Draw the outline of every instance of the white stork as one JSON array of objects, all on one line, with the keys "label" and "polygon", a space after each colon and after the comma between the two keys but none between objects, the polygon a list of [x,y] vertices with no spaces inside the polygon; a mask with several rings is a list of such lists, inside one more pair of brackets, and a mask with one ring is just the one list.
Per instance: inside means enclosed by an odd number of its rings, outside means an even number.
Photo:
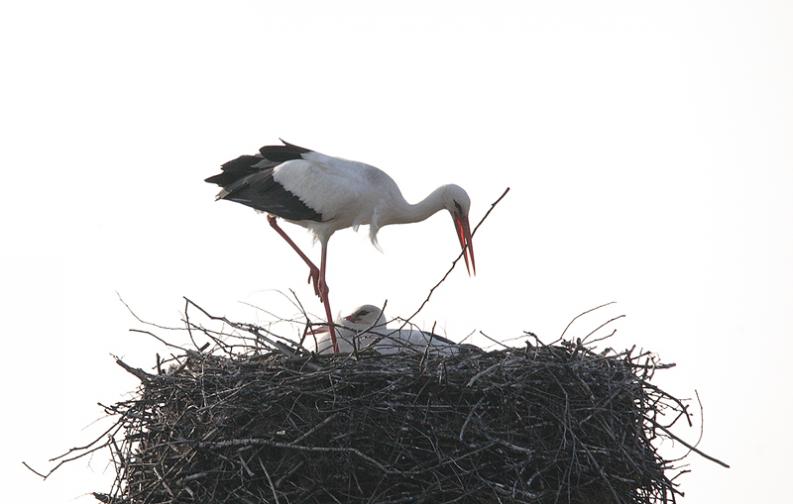
[{"label": "white stork", "polygon": [[[471,199],[461,187],[451,184],[439,187],[418,203],[410,204],[404,198],[395,182],[384,172],[370,165],[326,155],[284,142],[283,145],[264,146],[255,155],[243,155],[222,165],[222,172],[204,180],[222,187],[216,198],[238,202],[268,214],[268,220],[272,228],[285,239],[310,269],[308,281],[313,281],[315,293],[324,304],[334,351],[338,351],[328,297],[329,290],[326,282],[327,250],[328,240],[335,231],[345,228],[369,224],[369,237],[376,247],[378,229],[386,225],[419,222],[444,209],[451,214],[469,273],[475,273],[474,253],[468,217]],[[309,229],[321,245],[321,260],[319,268],[310,260],[278,225],[276,216]]]},{"label": "white stork", "polygon": [[[373,305],[364,305],[357,308],[350,314],[336,321],[339,353],[351,353],[355,347],[359,350],[371,349],[380,354],[391,354],[408,352],[423,353],[429,346],[429,351],[437,355],[455,355],[478,347],[466,344],[462,345],[433,333],[416,329],[387,329],[387,319],[381,309]],[[328,327],[324,326],[315,330],[314,334],[319,336],[316,341],[317,352],[321,354],[331,352],[332,343],[327,336],[329,335]]]},{"label": "white stork", "polygon": [[[372,305],[364,305],[357,308],[349,315],[340,318],[335,321],[338,353],[351,353],[355,348],[362,350],[374,342],[375,332],[384,330],[386,326],[385,316],[381,309]],[[329,326],[322,326],[312,330],[315,340],[317,353],[324,354],[330,353],[333,348],[333,342],[330,337]]]}]

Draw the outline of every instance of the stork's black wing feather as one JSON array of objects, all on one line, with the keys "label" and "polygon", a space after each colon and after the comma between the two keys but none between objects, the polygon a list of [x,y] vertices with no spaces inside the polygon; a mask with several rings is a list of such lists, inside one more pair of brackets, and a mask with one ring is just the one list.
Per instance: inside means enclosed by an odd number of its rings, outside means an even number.
[{"label": "stork's black wing feather", "polygon": [[243,155],[221,165],[221,173],[212,176],[205,179],[206,182],[213,183],[225,188],[230,185],[250,175],[258,172],[265,168],[272,168],[278,164],[277,162],[267,163],[265,159],[258,155]]},{"label": "stork's black wing feather", "polygon": [[446,338],[431,332],[426,331],[422,331],[427,341],[437,341],[446,344],[450,346],[458,346],[458,344]]},{"label": "stork's black wing feather", "polygon": [[303,154],[311,152],[311,150],[288,143],[282,140],[283,145],[272,145],[264,146],[259,149],[260,154],[266,159],[279,162],[296,159],[301,159]]},{"label": "stork's black wing feather", "polygon": [[268,168],[247,176],[227,186],[221,194],[222,199],[233,201],[249,206],[258,210],[267,212],[289,220],[310,220],[322,222],[322,215],[308,206],[297,196],[286,189],[273,178],[273,168]]},{"label": "stork's black wing feather", "polygon": [[252,155],[243,155],[222,165],[220,173],[205,179],[206,182],[217,184],[223,188],[217,198],[233,201],[291,220],[307,220],[322,221],[322,216],[315,210],[306,205],[299,197],[287,190],[273,178],[273,169],[287,160],[302,159],[301,155],[312,151],[286,143],[283,145],[265,146],[260,149],[260,154]]}]

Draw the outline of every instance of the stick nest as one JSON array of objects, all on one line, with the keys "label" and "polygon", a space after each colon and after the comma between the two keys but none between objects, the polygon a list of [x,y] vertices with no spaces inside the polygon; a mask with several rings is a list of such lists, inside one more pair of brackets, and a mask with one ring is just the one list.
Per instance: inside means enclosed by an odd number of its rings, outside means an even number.
[{"label": "stick nest", "polygon": [[135,398],[105,408],[120,419],[109,443],[118,476],[110,494],[94,494],[100,501],[116,503],[508,503],[632,503],[675,502],[676,484],[667,475],[673,466],[659,455],[653,441],[667,432],[658,422],[661,415],[689,418],[684,405],[649,382],[659,365],[651,354],[607,351],[598,354],[576,341],[557,345],[527,344],[524,348],[485,352],[473,351],[451,357],[412,354],[339,356],[287,355],[277,352],[236,351],[221,355],[192,351],[176,357],[180,365],[151,374],[118,362],[142,381]]}]

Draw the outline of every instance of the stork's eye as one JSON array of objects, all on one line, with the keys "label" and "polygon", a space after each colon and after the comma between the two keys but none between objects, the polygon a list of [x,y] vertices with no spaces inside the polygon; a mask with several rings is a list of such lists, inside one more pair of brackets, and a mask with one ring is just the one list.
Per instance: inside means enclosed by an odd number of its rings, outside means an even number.
[{"label": "stork's eye", "polygon": [[363,316],[369,313],[369,311],[367,310],[361,310],[355,315],[359,316]]},{"label": "stork's eye", "polygon": [[461,215],[463,214],[463,211],[461,206],[455,199],[454,204],[458,213]]}]

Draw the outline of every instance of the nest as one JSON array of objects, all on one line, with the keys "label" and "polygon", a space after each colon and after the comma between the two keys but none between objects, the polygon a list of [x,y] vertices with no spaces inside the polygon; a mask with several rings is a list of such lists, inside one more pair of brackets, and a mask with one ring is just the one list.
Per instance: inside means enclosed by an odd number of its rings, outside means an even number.
[{"label": "nest", "polygon": [[657,452],[655,438],[671,436],[667,425],[660,425],[660,417],[688,418],[684,404],[649,382],[655,370],[662,367],[651,354],[631,351],[598,353],[577,341],[552,345],[528,344],[524,347],[443,357],[423,354],[319,356],[315,354],[226,348],[223,354],[193,351],[174,356],[178,364],[152,375],[118,360],[119,364],[142,380],[135,398],[105,408],[119,419],[109,441],[118,477],[110,492],[94,495],[105,503],[278,503],[636,503],[673,502],[680,493],[670,474],[674,466]]},{"label": "nest", "polygon": [[[682,418],[691,421],[685,404],[651,383],[654,371],[665,367],[647,352],[600,351],[580,340],[545,345],[536,337],[524,347],[488,352],[472,350],[445,357],[428,351],[387,355],[356,351],[351,355],[317,356],[302,345],[311,326],[308,316],[300,343],[273,334],[269,329],[212,316],[187,299],[183,319],[196,351],[173,345],[149,331],[142,331],[179,351],[164,361],[158,357],[155,374],[116,361],[142,382],[133,398],[104,408],[117,421],[96,439],[53,459],[57,465],[41,477],[45,478],[64,464],[109,447],[117,477],[109,492],[93,494],[101,502],[117,504],[220,503],[326,504],[469,503],[654,503],[676,501],[679,459],[667,460],[657,450],[658,440],[674,439],[693,451],[725,466],[674,435],[669,429]],[[189,307],[224,325],[218,332],[191,321]],[[463,256],[462,252],[405,325],[418,313]],[[472,233],[477,230],[509,188],[491,206]],[[212,343],[197,345],[196,336],[206,336]],[[585,340],[618,316],[588,334]]]}]

